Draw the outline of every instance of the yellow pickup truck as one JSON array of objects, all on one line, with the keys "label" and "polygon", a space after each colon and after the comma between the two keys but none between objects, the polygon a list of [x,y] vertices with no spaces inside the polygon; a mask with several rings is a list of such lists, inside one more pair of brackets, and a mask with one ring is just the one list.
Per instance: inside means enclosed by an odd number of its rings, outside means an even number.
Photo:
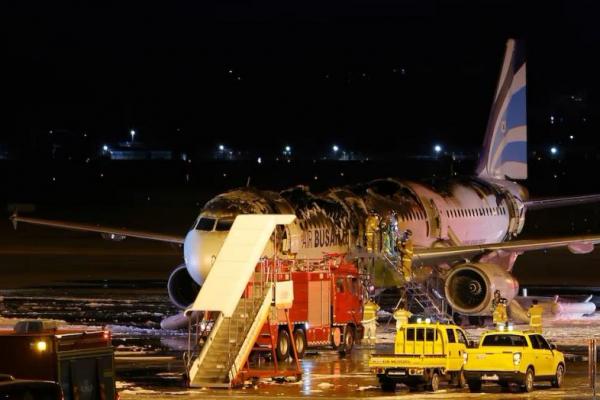
[{"label": "yellow pickup truck", "polygon": [[544,337],[538,333],[529,331],[495,330],[483,334],[477,348],[467,350],[467,359],[464,369],[464,374],[471,392],[479,392],[483,382],[493,382],[507,388],[512,382],[520,385],[522,391],[531,392],[535,381],[550,381],[553,387],[559,388],[562,384],[565,371],[565,363],[563,354],[557,350],[555,346],[548,343]]},{"label": "yellow pickup truck", "polygon": [[369,360],[369,366],[372,372],[376,373],[383,391],[393,391],[398,383],[406,384],[411,390],[415,390],[424,384],[427,390],[436,391],[442,379],[450,381],[461,388],[465,387],[465,380],[462,372],[465,359],[465,352],[467,348],[467,338],[464,331],[456,325],[434,323],[433,325],[428,320],[424,322],[410,323],[396,331],[394,354],[373,354]]}]

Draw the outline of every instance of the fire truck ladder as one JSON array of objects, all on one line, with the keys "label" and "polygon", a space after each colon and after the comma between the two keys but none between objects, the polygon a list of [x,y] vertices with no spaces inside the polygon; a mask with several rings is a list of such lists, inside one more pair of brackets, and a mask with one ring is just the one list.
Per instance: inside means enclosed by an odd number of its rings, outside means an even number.
[{"label": "fire truck ladder", "polygon": [[[447,311],[446,303],[444,298],[436,292],[434,288],[429,287],[428,280],[424,283],[420,283],[413,280],[409,281],[404,280],[405,294],[409,303],[412,301],[417,306],[422,309],[424,314],[428,316],[435,317],[438,321],[447,322],[452,322],[453,318]],[[400,261],[398,257],[389,256],[382,252],[382,257],[393,270],[397,273],[396,267]],[[395,309],[399,308],[400,302],[404,299],[400,298],[397,303]]]},{"label": "fire truck ladder", "polygon": [[[239,383],[243,368],[267,318],[273,301],[274,283],[269,271],[254,272],[277,224],[289,224],[295,219],[295,215],[239,215],[235,220],[195,301],[185,312],[188,318],[203,312],[205,321],[190,322],[188,350],[184,357],[190,387],[231,387]],[[211,314],[217,316],[213,323],[206,321]],[[246,290],[249,282],[252,282],[250,294]]]}]

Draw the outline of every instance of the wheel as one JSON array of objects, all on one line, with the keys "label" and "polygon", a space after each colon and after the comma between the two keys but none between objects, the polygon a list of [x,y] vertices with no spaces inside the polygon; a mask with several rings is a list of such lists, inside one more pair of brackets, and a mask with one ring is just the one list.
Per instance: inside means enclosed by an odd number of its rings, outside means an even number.
[{"label": "wheel", "polygon": [[524,392],[528,392],[528,393],[533,391],[534,378],[535,378],[534,372],[532,368],[528,368],[526,372],[525,376],[521,389]]},{"label": "wheel", "polygon": [[291,345],[290,337],[288,331],[284,329],[279,331],[276,350],[276,354],[278,361],[283,361],[288,358]]},{"label": "wheel", "polygon": [[348,353],[352,350],[354,343],[354,338],[355,340],[354,334],[354,330],[351,326],[347,326],[345,331],[344,338],[344,351]]},{"label": "wheel", "polygon": [[460,389],[464,389],[467,385],[466,383],[466,379],[464,375],[464,371],[461,370],[461,371],[456,374],[456,379],[455,384],[456,382],[456,387]]},{"label": "wheel", "polygon": [[482,384],[480,380],[469,380],[468,383],[468,385],[470,392],[475,393],[480,392]]},{"label": "wheel", "polygon": [[331,344],[334,350],[336,350],[340,347],[341,343],[341,329],[338,325],[332,329],[331,334]]},{"label": "wheel", "polygon": [[396,383],[390,379],[384,378],[385,379],[381,379],[380,382],[382,390],[387,392],[391,392],[395,391],[396,385]]},{"label": "wheel", "polygon": [[556,371],[555,377],[551,380],[551,384],[553,388],[558,388],[562,387],[564,376],[564,366],[561,364],[559,364]]},{"label": "wheel", "polygon": [[433,392],[437,391],[439,387],[439,375],[437,372],[433,372],[433,374],[432,374],[428,384],[427,385],[426,389]]},{"label": "wheel", "polygon": [[294,332],[294,338],[296,346],[297,354],[299,359],[303,358],[303,357],[305,353],[307,344],[306,339],[306,335],[303,329],[298,328]]}]

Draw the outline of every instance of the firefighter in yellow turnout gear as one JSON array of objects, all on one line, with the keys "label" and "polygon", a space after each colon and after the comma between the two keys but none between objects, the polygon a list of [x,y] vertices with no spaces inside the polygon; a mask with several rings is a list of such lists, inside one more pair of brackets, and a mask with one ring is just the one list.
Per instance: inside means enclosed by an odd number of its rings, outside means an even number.
[{"label": "firefighter in yellow turnout gear", "polygon": [[367,252],[372,253],[379,251],[380,243],[380,219],[379,215],[372,210],[369,215],[366,219],[365,228],[366,244]]},{"label": "firefighter in yellow turnout gear", "polygon": [[412,281],[412,263],[414,251],[413,250],[413,244],[411,238],[412,234],[411,230],[407,229],[402,235],[399,239],[397,245],[397,249],[400,254],[400,263],[401,271],[406,282]]},{"label": "firefighter in yellow turnout gear", "polygon": [[492,310],[493,322],[496,327],[498,327],[501,325],[505,326],[508,322],[507,307],[507,300],[501,296],[500,290],[496,290],[494,294],[494,298],[492,302]]},{"label": "firefighter in yellow turnout gear", "polygon": [[395,318],[396,322],[396,330],[398,331],[402,326],[406,326],[407,325],[412,314],[410,311],[406,310],[405,306],[404,301],[401,301],[398,308],[394,311],[393,316]]},{"label": "firefighter in yellow turnout gear", "polygon": [[533,302],[528,311],[529,321],[529,325],[531,330],[537,333],[542,333],[542,320],[543,308],[539,305],[537,300],[534,299]]},{"label": "firefighter in yellow turnout gear", "polygon": [[364,336],[366,340],[366,345],[375,345],[376,341],[377,315],[378,312],[380,308],[371,297],[364,305],[363,310],[363,318],[362,323],[364,327]]}]

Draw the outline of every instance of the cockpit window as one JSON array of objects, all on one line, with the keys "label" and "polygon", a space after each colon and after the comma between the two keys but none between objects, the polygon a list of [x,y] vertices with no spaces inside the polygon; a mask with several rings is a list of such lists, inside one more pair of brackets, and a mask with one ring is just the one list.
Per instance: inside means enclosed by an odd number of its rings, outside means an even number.
[{"label": "cockpit window", "polygon": [[233,219],[219,219],[217,222],[216,227],[216,231],[226,231],[230,230],[233,223],[234,222]]},{"label": "cockpit window", "polygon": [[215,224],[215,219],[209,218],[200,218],[196,227],[197,230],[206,231],[212,231]]}]

